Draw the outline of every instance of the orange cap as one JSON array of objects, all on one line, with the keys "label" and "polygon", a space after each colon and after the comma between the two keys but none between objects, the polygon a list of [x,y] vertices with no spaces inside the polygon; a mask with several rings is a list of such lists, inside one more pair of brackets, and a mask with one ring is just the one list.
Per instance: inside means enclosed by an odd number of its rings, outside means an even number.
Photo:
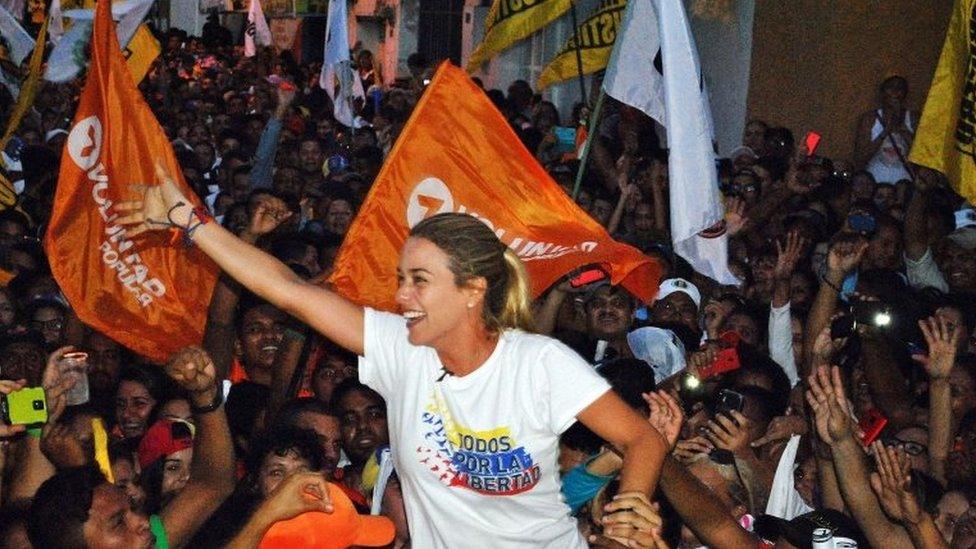
[{"label": "orange cap", "polygon": [[328,483],[329,496],[335,509],[333,513],[315,512],[307,512],[288,520],[276,522],[265,535],[259,546],[260,549],[296,549],[305,547],[323,549],[345,549],[351,546],[380,547],[391,543],[395,535],[395,529],[392,521],[386,517],[379,516],[359,515],[350,500],[339,487],[332,483]]}]

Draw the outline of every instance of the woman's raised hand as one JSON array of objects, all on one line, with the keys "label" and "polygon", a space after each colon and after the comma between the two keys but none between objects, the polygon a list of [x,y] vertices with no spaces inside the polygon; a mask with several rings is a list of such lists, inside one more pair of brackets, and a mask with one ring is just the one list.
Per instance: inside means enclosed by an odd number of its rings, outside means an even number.
[{"label": "woman's raised hand", "polygon": [[[175,226],[185,226],[189,220],[190,204],[167,171],[157,162],[156,169],[157,185],[135,185],[142,195],[140,199],[119,202],[114,208],[119,215],[115,223],[126,227],[128,237],[134,237],[149,231],[167,230]],[[179,208],[182,204],[187,208]]]}]

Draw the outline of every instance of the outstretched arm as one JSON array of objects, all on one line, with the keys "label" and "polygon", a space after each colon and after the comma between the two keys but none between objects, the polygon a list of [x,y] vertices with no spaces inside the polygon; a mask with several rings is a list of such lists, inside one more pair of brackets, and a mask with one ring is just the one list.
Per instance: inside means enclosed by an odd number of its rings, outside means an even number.
[{"label": "outstretched arm", "polygon": [[[193,231],[193,242],[228,274],[254,293],[286,312],[298,318],[342,347],[361,355],[363,351],[364,310],[331,291],[303,280],[284,264],[268,254],[238,238],[216,223],[207,223]],[[188,199],[182,194],[168,174],[157,166],[157,174],[160,184],[146,188],[142,200],[124,202],[117,205],[117,210],[121,215],[117,222],[128,227],[128,237],[134,237],[147,231],[165,229],[174,224],[186,228],[196,217]]]},{"label": "outstretched arm", "polygon": [[188,393],[191,404],[194,408],[194,420],[197,427],[190,470],[190,478],[183,490],[163,510],[161,515],[171,546],[180,547],[184,545],[232,492],[235,484],[233,446],[226,416],[222,404],[211,410],[213,402],[219,402],[220,384],[216,377],[216,369],[210,357],[201,348],[189,347],[177,353],[166,366],[167,373]]}]

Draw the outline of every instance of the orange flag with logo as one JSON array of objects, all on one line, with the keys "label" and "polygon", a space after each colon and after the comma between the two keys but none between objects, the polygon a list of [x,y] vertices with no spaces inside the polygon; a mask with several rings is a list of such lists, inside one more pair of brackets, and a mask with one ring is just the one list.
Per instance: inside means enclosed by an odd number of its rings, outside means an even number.
[{"label": "orange flag with logo", "polygon": [[137,352],[160,362],[180,348],[201,342],[208,302],[217,276],[217,267],[198,250],[182,250],[166,245],[164,235],[141,240],[137,243],[127,238],[125,229],[114,224],[113,203],[139,197],[135,184],[155,184],[154,165],[157,161],[176,177],[183,194],[194,196],[183,179],[169,141],[136,87],[117,42],[109,2],[97,2],[93,28],[92,57],[87,79],[61,160],[59,179],[51,218],[44,243],[55,278],[80,320]]},{"label": "orange flag with logo", "polygon": [[438,70],[392,150],[351,227],[340,250],[330,281],[339,293],[360,304],[391,310],[395,309],[396,267],[400,251],[411,227],[428,216],[445,212],[462,212],[474,215],[494,230],[503,243],[514,249],[527,267],[535,297],[573,269],[595,263],[609,273],[612,284],[620,284],[645,302],[651,300],[657,291],[660,266],[634,248],[614,241],[606,231],[573,202],[522,144],[505,119],[479,87],[460,69],[445,61]]}]

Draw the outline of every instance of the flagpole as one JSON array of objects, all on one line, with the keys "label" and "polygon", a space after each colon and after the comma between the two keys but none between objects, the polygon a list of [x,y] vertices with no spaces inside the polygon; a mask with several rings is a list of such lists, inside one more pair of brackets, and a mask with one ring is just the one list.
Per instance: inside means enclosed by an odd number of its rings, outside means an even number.
[{"label": "flagpole", "polygon": [[578,72],[578,78],[581,94],[581,100],[583,104],[587,104],[587,96],[584,78],[582,56],[580,46],[580,37],[578,19],[576,5],[576,1],[570,0],[571,12],[571,20],[573,31],[575,50],[575,54]]},{"label": "flagpole", "polygon": [[601,85],[597,100],[587,126],[588,133],[581,155],[580,162],[576,176],[572,197],[574,200],[577,198],[585,171],[592,142],[594,136],[598,133],[596,126],[599,120],[604,103],[606,94]]}]

